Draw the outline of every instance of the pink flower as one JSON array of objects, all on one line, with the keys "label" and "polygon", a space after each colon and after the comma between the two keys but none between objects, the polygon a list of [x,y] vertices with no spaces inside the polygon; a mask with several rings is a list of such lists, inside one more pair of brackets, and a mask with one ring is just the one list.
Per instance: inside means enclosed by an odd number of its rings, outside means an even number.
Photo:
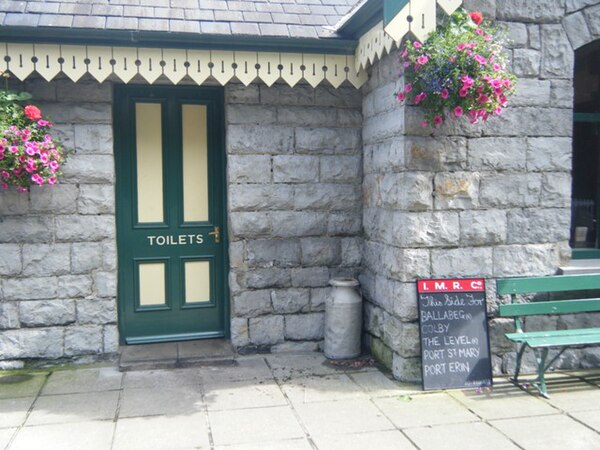
[{"label": "pink flower", "polygon": [[485,34],[484,33],[482,29],[478,28],[475,30],[476,34],[481,35]]},{"label": "pink flower", "polygon": [[484,57],[480,55],[476,54],[474,57],[474,58],[478,63],[482,65],[486,65],[487,63],[487,59]]},{"label": "pink flower", "polygon": [[454,115],[457,117],[459,117],[463,115],[463,111],[462,107],[458,106],[454,109]]},{"label": "pink flower", "polygon": [[55,179],[57,178],[53,176],[48,178],[48,184],[52,185],[56,184],[57,179]]},{"label": "pink flower", "polygon": [[495,110],[495,114],[497,115],[501,115],[502,113],[502,109],[501,107],[497,107]]},{"label": "pink flower", "polygon": [[4,182],[1,182],[0,184],[0,188],[4,190],[8,190],[8,184]]},{"label": "pink flower", "polygon": [[406,61],[403,63],[403,67],[406,68],[408,68],[410,66],[410,62]]},{"label": "pink flower", "polygon": [[38,174],[36,173],[31,176],[31,180],[37,184],[40,185],[42,185],[44,181],[42,177]]},{"label": "pink flower", "polygon": [[466,48],[466,44],[465,43],[461,43],[456,46],[456,47],[458,51],[461,51],[465,49]]},{"label": "pink flower", "polygon": [[501,66],[499,64],[495,63],[494,63],[492,67],[493,67],[493,70],[497,71],[501,70]]},{"label": "pink flower", "polygon": [[472,21],[477,25],[481,24],[481,23],[483,20],[483,15],[481,12],[475,11],[468,13],[468,14]]},{"label": "pink flower", "polygon": [[54,173],[59,169],[59,164],[55,161],[50,161],[49,166],[51,171]]},{"label": "pink flower", "polygon": [[434,117],[434,123],[435,125],[439,125],[443,123],[443,119],[440,115]]},{"label": "pink flower", "polygon": [[4,179],[6,180],[7,179],[11,176],[10,175],[7,171],[4,170],[0,172],[0,176]]},{"label": "pink flower", "polygon": [[11,153],[16,154],[14,153],[18,153],[19,149],[18,147],[13,145],[14,146],[10,146],[10,148],[9,148],[11,152]]},{"label": "pink flower", "polygon": [[41,119],[39,120],[38,120],[37,124],[42,127],[46,127],[52,124],[49,122],[45,120]]},{"label": "pink flower", "polygon": [[417,63],[421,65],[423,65],[427,63],[429,59],[427,55],[422,55],[424,56],[419,56],[417,59]]},{"label": "pink flower", "polygon": [[403,49],[405,50],[401,53],[401,57],[403,58],[406,58],[408,56],[408,52],[407,49]]},{"label": "pink flower", "polygon": [[36,106],[32,105],[28,105],[24,107],[24,112],[27,117],[32,121],[36,121],[42,118],[41,111]]},{"label": "pink flower", "polygon": [[464,98],[465,97],[468,95],[468,89],[463,87],[459,91],[459,96]]},{"label": "pink flower", "polygon": [[421,125],[424,129],[425,128],[428,126],[428,122],[425,120],[424,119],[421,123]]},{"label": "pink flower", "polygon": [[416,96],[414,100],[414,104],[417,105],[421,102],[425,100],[427,96],[424,92],[422,92]]},{"label": "pink flower", "polygon": [[422,46],[422,44],[420,42],[416,41],[414,41],[413,44],[414,47],[417,48],[421,48]]},{"label": "pink flower", "polygon": [[407,93],[411,92],[412,88],[412,84],[408,83],[409,84],[406,84],[404,91]]},{"label": "pink flower", "polygon": [[490,41],[494,38],[490,35],[486,35],[485,37],[484,35],[484,40],[489,42]]},{"label": "pink flower", "polygon": [[403,92],[399,92],[398,94],[397,92],[397,100],[401,102],[405,100],[405,94]]},{"label": "pink flower", "polygon": [[448,90],[444,88],[444,89],[441,90],[440,95],[442,99],[447,99],[449,95],[449,94]]}]

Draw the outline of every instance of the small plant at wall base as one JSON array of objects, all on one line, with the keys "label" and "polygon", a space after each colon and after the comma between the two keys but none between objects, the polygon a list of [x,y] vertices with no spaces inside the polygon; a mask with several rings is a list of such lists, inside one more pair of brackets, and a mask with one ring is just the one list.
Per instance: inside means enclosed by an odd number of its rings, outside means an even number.
[{"label": "small plant at wall base", "polygon": [[32,185],[56,184],[61,173],[60,169],[66,158],[66,152],[61,143],[49,133],[53,125],[50,121],[44,119],[41,112],[36,106],[26,103],[32,96],[25,92],[18,93],[8,89],[0,90],[0,190],[6,190],[13,186],[20,192],[27,192]]},{"label": "small plant at wall base", "polygon": [[507,104],[508,98],[514,91],[516,77],[507,70],[508,56],[504,50],[505,41],[501,32],[486,21],[481,13],[477,12],[468,13],[460,8],[448,18],[447,22],[432,32],[423,44],[417,41],[407,41],[400,53],[405,84],[403,91],[395,93],[398,101],[418,105],[424,112],[424,119],[421,124],[424,127],[441,125],[448,117],[459,118],[465,117],[473,124],[501,114]]}]

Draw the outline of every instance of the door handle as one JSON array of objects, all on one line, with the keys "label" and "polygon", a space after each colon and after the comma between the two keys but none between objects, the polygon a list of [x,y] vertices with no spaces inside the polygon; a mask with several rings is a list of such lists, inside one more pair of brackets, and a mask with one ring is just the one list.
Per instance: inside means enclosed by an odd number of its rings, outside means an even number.
[{"label": "door handle", "polygon": [[216,243],[220,243],[220,228],[219,226],[215,226],[214,231],[208,233],[209,235],[214,236],[215,242]]}]

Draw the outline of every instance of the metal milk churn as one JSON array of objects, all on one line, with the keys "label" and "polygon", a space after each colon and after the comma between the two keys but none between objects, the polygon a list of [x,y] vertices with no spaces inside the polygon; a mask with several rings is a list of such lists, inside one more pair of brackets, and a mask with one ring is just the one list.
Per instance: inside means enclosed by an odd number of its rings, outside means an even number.
[{"label": "metal milk churn", "polygon": [[361,353],[362,304],[362,298],[356,289],[359,285],[358,280],[351,278],[332,278],[329,283],[333,288],[331,294],[327,299],[326,308],[324,353],[327,358],[334,359],[346,359],[358,357]]}]

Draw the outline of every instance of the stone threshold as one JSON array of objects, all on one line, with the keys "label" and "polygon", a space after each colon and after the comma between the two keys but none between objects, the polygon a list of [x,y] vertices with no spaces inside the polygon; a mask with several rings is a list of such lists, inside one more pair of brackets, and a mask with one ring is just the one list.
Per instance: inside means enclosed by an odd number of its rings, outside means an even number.
[{"label": "stone threshold", "polygon": [[566,275],[589,274],[600,274],[600,259],[583,259],[579,260],[571,260],[567,266],[559,267],[558,272],[559,275]]},{"label": "stone threshold", "polygon": [[177,368],[208,365],[226,365],[235,363],[235,353],[229,340],[221,339],[212,339],[208,340],[200,340],[149,344],[127,345],[120,347],[119,370],[124,371]]}]

